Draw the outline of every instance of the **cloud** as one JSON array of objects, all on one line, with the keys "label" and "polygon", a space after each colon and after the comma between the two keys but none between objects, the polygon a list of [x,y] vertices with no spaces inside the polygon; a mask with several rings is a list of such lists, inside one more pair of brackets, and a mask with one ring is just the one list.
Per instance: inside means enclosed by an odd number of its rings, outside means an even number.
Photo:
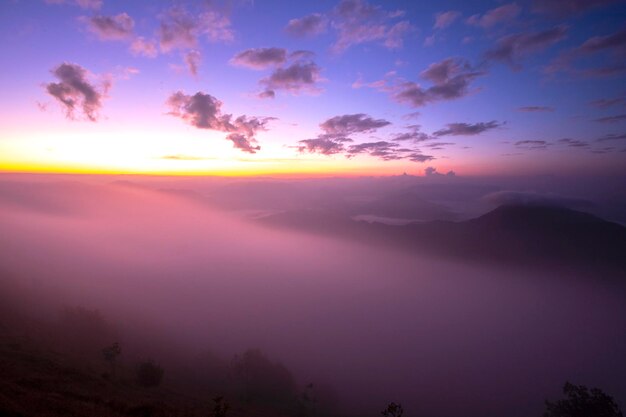
[{"label": "cloud", "polygon": [[324,155],[331,155],[343,152],[345,149],[344,142],[352,141],[352,139],[346,138],[336,138],[320,135],[319,137],[311,139],[305,139],[297,142],[301,145],[297,146],[298,152],[318,153]]},{"label": "cloud", "polygon": [[264,78],[260,82],[265,88],[265,92],[280,90],[284,90],[294,94],[306,93],[309,94],[318,94],[321,90],[317,85],[322,79],[320,74],[322,69],[312,61],[296,61],[285,67],[281,67],[274,70],[269,77]]},{"label": "cloud", "polygon": [[498,61],[503,62],[515,69],[520,69],[519,60],[528,55],[534,52],[540,51],[566,38],[567,27],[562,25],[550,29],[538,32],[520,33],[506,36],[499,39],[494,47],[488,50],[485,54],[485,58],[492,61]]},{"label": "cloud", "polygon": [[229,42],[234,40],[234,33],[232,29],[230,20],[225,16],[215,11],[209,10],[199,14],[193,15],[182,7],[173,7],[165,12],[161,17],[160,25],[158,33],[159,37],[159,44],[162,51],[167,52],[176,49],[193,49],[198,47],[198,38],[203,35],[211,42]]},{"label": "cloud", "polygon": [[142,37],[137,37],[131,42],[129,49],[132,54],[138,56],[143,56],[151,58],[157,57],[158,53],[157,45],[155,41],[147,40]]},{"label": "cloud", "polygon": [[424,175],[427,177],[444,177],[442,176],[452,177],[456,176],[455,172],[453,171],[449,171],[445,174],[439,173],[435,167],[429,166],[424,169]]},{"label": "cloud", "polygon": [[400,133],[393,135],[391,140],[397,142],[410,141],[416,143],[422,142],[431,139],[429,135],[425,133],[420,131],[421,127],[420,125],[412,125],[408,127],[409,131],[404,133]]},{"label": "cloud", "polygon": [[64,4],[75,5],[80,7],[84,9],[92,9],[96,10],[101,8],[103,1],[101,0],[44,0],[45,3],[50,4]]},{"label": "cloud", "polygon": [[184,61],[188,68],[190,73],[194,76],[197,76],[198,71],[201,61],[201,55],[199,51],[195,50],[191,50],[184,55]]},{"label": "cloud", "polygon": [[508,205],[536,205],[558,207],[563,207],[575,209],[587,209],[593,207],[593,203],[587,200],[565,196],[553,193],[545,193],[530,191],[517,191],[505,190],[487,194],[480,199],[495,206]]},{"label": "cloud", "polygon": [[461,15],[461,13],[457,11],[449,11],[445,12],[440,12],[435,15],[435,23],[432,29],[443,29],[453,24]]},{"label": "cloud", "polygon": [[398,103],[407,104],[412,107],[421,107],[431,103],[461,98],[469,94],[472,81],[485,73],[471,67],[467,61],[456,58],[448,58],[432,64],[420,74],[421,78],[430,81],[433,85],[427,88],[423,87],[415,82],[398,79],[390,83],[386,79],[367,85],[389,93],[391,98]]},{"label": "cloud", "polygon": [[80,113],[88,120],[93,121],[97,121],[99,117],[99,112],[102,107],[102,100],[110,85],[110,81],[105,81],[100,89],[88,81],[89,72],[78,64],[64,63],[51,70],[52,74],[60,81],[45,84],[46,91],[62,105],[68,119],[76,120],[76,113]]},{"label": "cloud", "polygon": [[621,122],[625,120],[626,120],[626,114],[619,114],[621,115],[616,115],[603,117],[595,119],[594,120],[595,122],[604,123],[614,123]]},{"label": "cloud", "polygon": [[290,20],[286,28],[287,33],[297,36],[313,36],[323,33],[329,25],[336,32],[336,39],[331,46],[331,51],[336,54],[342,53],[351,47],[356,45],[375,42],[389,49],[396,49],[403,46],[403,38],[414,29],[407,20],[396,20],[405,13],[399,10],[387,11],[380,6],[370,4],[364,0],[341,0],[333,10],[326,14],[315,13],[304,17]]},{"label": "cloud", "polygon": [[477,135],[489,130],[491,130],[502,126],[503,124],[494,120],[489,122],[481,122],[473,124],[463,123],[452,123],[446,124],[447,128],[438,130],[432,134],[437,137],[446,136],[468,136]]},{"label": "cloud", "polygon": [[[626,27],[612,34],[603,36],[595,36],[588,39],[579,46],[563,52],[546,67],[545,71],[549,73],[554,73],[562,71],[566,71],[580,74],[586,76],[603,77],[626,73],[626,67],[623,63],[626,58]],[[603,52],[608,53],[610,57],[614,59],[614,63],[604,64],[602,66],[578,70],[573,66],[576,61],[589,56],[595,55]]]},{"label": "cloud", "polygon": [[547,141],[541,140],[524,140],[520,141],[516,141],[514,145],[519,148],[532,150],[539,149],[544,149],[549,145]]},{"label": "cloud", "polygon": [[197,156],[187,155],[176,154],[174,155],[166,155],[159,158],[160,159],[168,160],[187,161],[195,161],[212,159],[214,158],[201,157]]},{"label": "cloud", "polygon": [[553,112],[554,108],[553,107],[543,106],[524,106],[518,108],[518,111],[525,112]]},{"label": "cloud", "polygon": [[566,17],[575,14],[580,13],[592,8],[608,5],[617,1],[615,0],[533,0],[531,8],[533,12],[538,13],[551,15],[557,17]]},{"label": "cloud", "polygon": [[325,16],[319,13],[315,13],[298,19],[291,19],[285,29],[288,34],[299,37],[306,37],[315,36],[324,33],[327,29],[328,22]]},{"label": "cloud", "polygon": [[595,140],[599,142],[617,140],[621,140],[626,139],[626,134],[606,134],[606,135]]},{"label": "cloud", "polygon": [[272,48],[258,48],[248,49],[237,54],[229,61],[232,65],[244,67],[257,70],[260,70],[281,65],[287,60],[287,50],[283,48],[270,47]]},{"label": "cloud", "polygon": [[467,20],[468,24],[481,27],[487,29],[500,24],[512,21],[520,14],[521,8],[515,3],[511,3],[490,10],[483,14],[484,15],[477,14],[470,16]]},{"label": "cloud", "polygon": [[172,94],[166,102],[171,111],[167,114],[180,118],[189,124],[197,128],[214,130],[228,133],[226,139],[232,141],[234,147],[248,153],[255,153],[261,148],[256,145],[256,132],[266,130],[267,123],[273,118],[249,117],[245,115],[235,118],[230,114],[223,114],[221,110],[222,102],[210,95],[199,91],[193,95],[187,95],[179,91]]},{"label": "cloud", "polygon": [[568,138],[563,138],[556,141],[558,145],[559,144],[564,145],[570,147],[588,147],[589,145],[587,142],[579,140]]},{"label": "cloud", "polygon": [[315,138],[300,140],[296,148],[299,152],[316,153],[324,155],[344,154],[348,158],[363,154],[378,158],[385,161],[405,159],[416,162],[422,162],[433,159],[433,156],[421,154],[418,149],[403,147],[396,141],[386,141],[382,140],[371,142],[355,143],[348,146],[345,144],[355,142],[348,136],[370,133],[391,124],[387,121],[382,119],[375,119],[365,114],[360,113],[337,116],[328,119],[319,125],[322,132]]},{"label": "cloud", "polygon": [[588,103],[592,106],[600,108],[606,108],[611,107],[615,105],[626,105],[626,97],[617,97],[613,98],[607,98],[594,100]]},{"label": "cloud", "polygon": [[127,13],[121,13],[114,16],[105,16],[81,17],[80,20],[86,25],[88,30],[97,36],[101,40],[119,40],[123,41],[128,40],[133,37],[134,20]]},{"label": "cloud", "polygon": [[327,120],[320,124],[320,127],[325,133],[333,135],[349,135],[355,133],[363,133],[372,132],[380,128],[390,125],[390,122],[383,119],[374,119],[365,114],[360,113],[358,114],[352,114],[336,116]]},{"label": "cloud", "polygon": [[261,99],[274,99],[275,97],[275,92],[276,91],[267,89],[257,94],[257,97]]}]

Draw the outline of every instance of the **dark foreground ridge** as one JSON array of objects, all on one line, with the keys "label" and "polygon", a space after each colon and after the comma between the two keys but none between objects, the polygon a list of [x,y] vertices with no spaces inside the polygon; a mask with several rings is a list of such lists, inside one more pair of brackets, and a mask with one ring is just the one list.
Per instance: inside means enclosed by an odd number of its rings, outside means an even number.
[{"label": "dark foreground ridge", "polygon": [[448,221],[416,222],[401,226],[353,220],[349,217],[317,210],[308,210],[286,212],[265,217],[258,221],[269,226],[296,229],[321,234],[329,234],[373,243],[394,244],[410,251],[419,251],[468,260],[523,265],[530,267],[557,266],[565,264],[575,267],[584,267],[594,270],[609,270],[626,271],[626,227],[602,219],[587,213],[564,208],[532,205],[505,205],[474,219],[457,222]]}]

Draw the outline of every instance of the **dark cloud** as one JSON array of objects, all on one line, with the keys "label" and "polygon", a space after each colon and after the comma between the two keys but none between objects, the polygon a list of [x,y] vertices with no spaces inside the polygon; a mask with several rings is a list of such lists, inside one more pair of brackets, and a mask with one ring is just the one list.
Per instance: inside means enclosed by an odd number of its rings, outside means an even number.
[{"label": "dark cloud", "polygon": [[463,123],[454,123],[446,124],[447,128],[438,130],[432,134],[437,137],[452,135],[450,136],[466,136],[477,135],[489,130],[497,128],[502,126],[503,124],[494,120],[487,122],[481,122],[473,124]]},{"label": "dark cloud", "polygon": [[515,3],[510,3],[490,10],[482,15],[478,14],[473,15],[466,20],[468,24],[481,27],[487,29],[500,24],[512,21],[520,14],[521,8]]},{"label": "dark cloud", "polygon": [[605,36],[596,36],[589,39],[582,44],[578,49],[581,52],[588,54],[606,50],[610,50],[623,56],[626,55],[626,27],[613,34]]},{"label": "dark cloud", "polygon": [[603,117],[595,119],[594,120],[595,122],[604,123],[614,123],[621,122],[625,120],[626,120],[626,114],[619,114],[621,115],[616,115]]},{"label": "dark cloud", "polygon": [[162,14],[158,33],[161,50],[168,52],[174,49],[190,49],[197,48],[198,44],[198,37],[203,36],[211,42],[228,42],[234,40],[234,33],[229,19],[218,12],[210,10],[197,14],[192,14],[182,7],[173,7]]},{"label": "dark cloud", "polygon": [[299,37],[315,36],[325,32],[327,28],[328,22],[326,18],[321,14],[316,13],[297,19],[291,19],[285,29],[285,31],[291,35]]},{"label": "dark cloud", "polygon": [[102,88],[98,88],[88,80],[89,72],[78,64],[64,63],[51,70],[52,74],[60,81],[45,84],[46,91],[60,103],[63,107],[67,117],[73,120],[76,118],[76,113],[80,113],[88,120],[93,121],[97,121],[99,116],[99,112],[102,106],[102,100],[107,91],[110,84],[107,82],[103,83]]},{"label": "dark cloud", "polygon": [[520,33],[506,36],[499,39],[494,47],[488,50],[485,54],[485,58],[492,61],[498,61],[503,62],[515,69],[520,69],[519,60],[528,55],[534,52],[540,51],[566,38],[567,27],[563,26],[558,26],[551,29],[537,32]]},{"label": "dark cloud", "polygon": [[519,106],[518,111],[525,112],[550,112],[554,111],[554,107],[542,106],[523,106],[525,107],[520,107]]},{"label": "dark cloud", "polygon": [[81,20],[87,26],[88,30],[96,35],[100,40],[128,40],[133,37],[134,20],[127,13],[121,13],[114,16],[104,16],[82,17]]},{"label": "dark cloud", "polygon": [[45,3],[50,4],[66,4],[75,5],[80,7],[84,9],[100,9],[103,3],[103,0],[44,0]]},{"label": "dark cloud", "polygon": [[317,85],[321,78],[321,68],[316,65],[313,61],[296,61],[285,67],[278,68],[271,73],[269,77],[263,79],[259,82],[265,87],[265,91],[269,91],[284,90],[294,94],[306,93],[311,94],[316,94],[322,91]]},{"label": "dark cloud", "polygon": [[431,87],[425,88],[415,82],[409,81],[404,81],[390,87],[384,84],[380,89],[390,92],[393,99],[397,102],[410,105],[412,107],[420,107],[433,102],[457,99],[465,96],[470,93],[470,85],[474,79],[485,73],[472,68],[467,61],[454,58],[449,58],[442,61],[432,64],[419,75],[423,78],[430,81],[433,85]]},{"label": "dark cloud", "polygon": [[413,162],[416,162],[421,163],[430,161],[435,159],[436,158],[430,155],[426,155],[419,153],[412,153],[407,156],[407,159]]},{"label": "dark cloud", "polygon": [[378,141],[376,142],[369,142],[352,145],[347,149],[347,156],[351,157],[358,154],[366,153],[372,156],[385,160],[395,160],[403,158],[396,152],[400,145],[397,143],[385,141]]},{"label": "dark cloud", "polygon": [[440,12],[435,15],[435,23],[432,29],[443,29],[453,24],[461,15],[461,13],[457,11],[448,11],[444,12]]},{"label": "dark cloud", "polygon": [[618,0],[533,0],[532,5],[532,11],[538,13],[546,14],[558,17],[564,17],[575,14],[580,13],[592,8],[608,5],[617,1]]},{"label": "dark cloud", "polygon": [[453,171],[449,171],[445,174],[438,172],[436,168],[431,166],[424,168],[424,175],[427,177],[442,177],[446,176],[448,177],[452,177],[456,176],[455,172]]},{"label": "dark cloud", "polygon": [[327,120],[320,124],[320,128],[327,134],[336,135],[349,135],[355,133],[365,133],[372,132],[380,128],[390,125],[390,122],[383,119],[374,119],[365,114],[360,113],[358,114],[352,114],[336,116]]},{"label": "dark cloud", "polygon": [[270,48],[258,48],[248,49],[237,54],[229,62],[234,65],[259,70],[281,65],[287,60],[287,51],[283,48],[277,48],[274,47]]},{"label": "dark cloud", "polygon": [[589,145],[588,143],[583,141],[569,138],[563,138],[558,140],[557,139],[557,144],[566,145],[564,146],[573,147],[588,147]]},{"label": "dark cloud", "polygon": [[214,130],[228,133],[226,138],[233,142],[233,146],[245,152],[254,153],[260,149],[256,144],[255,137],[258,131],[266,130],[266,125],[272,118],[249,117],[244,115],[235,118],[230,114],[223,114],[221,110],[222,102],[210,95],[199,91],[193,95],[187,95],[179,91],[172,94],[166,102],[170,109],[169,114],[180,118],[189,124],[197,128]]},{"label": "dark cloud", "polygon": [[269,90],[265,90],[257,94],[257,97],[263,99],[274,99],[275,97],[275,91],[271,90],[267,89]]},{"label": "dark cloud", "polygon": [[201,61],[201,55],[199,51],[195,50],[191,50],[184,55],[184,61],[189,71],[193,76],[197,76],[198,71]]},{"label": "dark cloud", "polygon": [[521,140],[523,141],[518,141],[513,144],[517,147],[524,149],[531,149],[529,150],[538,149],[544,149],[548,146],[548,142],[543,140]]}]

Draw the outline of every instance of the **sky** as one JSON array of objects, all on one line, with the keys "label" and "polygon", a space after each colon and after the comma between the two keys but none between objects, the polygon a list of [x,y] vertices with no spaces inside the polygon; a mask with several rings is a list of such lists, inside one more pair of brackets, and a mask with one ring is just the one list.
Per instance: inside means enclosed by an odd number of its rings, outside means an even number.
[{"label": "sky", "polygon": [[222,175],[360,175],[421,174],[428,169],[467,175],[579,174],[612,175],[626,173],[626,2],[617,0],[439,1],[392,1],[338,0],[308,2],[245,0],[142,1],[84,0],[2,0],[0,7],[0,48],[5,64],[0,77],[0,171]]}]

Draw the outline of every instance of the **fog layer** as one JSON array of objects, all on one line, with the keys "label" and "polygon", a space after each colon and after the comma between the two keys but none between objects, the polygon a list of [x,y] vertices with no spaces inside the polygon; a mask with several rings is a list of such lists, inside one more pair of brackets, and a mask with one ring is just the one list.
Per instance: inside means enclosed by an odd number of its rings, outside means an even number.
[{"label": "fog layer", "polygon": [[390,401],[401,402],[408,415],[484,417],[540,415],[545,398],[557,396],[564,381],[602,387],[623,405],[626,401],[626,301],[624,288],[613,281],[544,274],[469,265],[352,242],[263,227],[224,210],[189,197],[187,191],[195,191],[193,182],[185,186],[186,193],[164,192],[122,183],[92,183],[51,179],[3,179],[0,183],[0,267],[3,277],[16,280],[41,298],[41,304],[31,306],[33,311],[45,312],[45,305],[79,305],[97,309],[140,335],[149,328],[194,353],[210,348],[226,357],[255,346],[284,363],[302,383],[321,380],[335,387],[345,412],[375,415]]}]

